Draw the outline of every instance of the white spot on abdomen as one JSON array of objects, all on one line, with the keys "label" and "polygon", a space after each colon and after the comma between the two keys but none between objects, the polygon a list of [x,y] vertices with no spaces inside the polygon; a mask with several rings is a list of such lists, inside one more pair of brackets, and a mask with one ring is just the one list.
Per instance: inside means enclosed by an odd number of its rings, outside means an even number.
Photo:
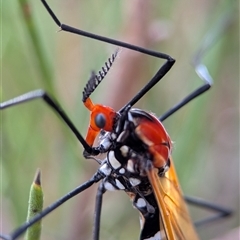
[{"label": "white spot on abdomen", "polygon": [[117,169],[121,167],[121,165],[119,161],[115,158],[114,153],[113,151],[110,151],[108,155],[108,158],[109,162],[111,165],[113,169]]},{"label": "white spot on abdomen", "polygon": [[129,182],[130,182],[132,186],[136,186],[140,184],[141,182],[139,179],[135,178],[129,178]]},{"label": "white spot on abdomen", "polygon": [[137,201],[136,205],[139,209],[140,208],[146,207],[146,202],[143,198],[139,198]]},{"label": "white spot on abdomen", "polygon": [[116,182],[116,186],[121,190],[125,189],[125,188],[122,184],[117,178],[115,181]]}]

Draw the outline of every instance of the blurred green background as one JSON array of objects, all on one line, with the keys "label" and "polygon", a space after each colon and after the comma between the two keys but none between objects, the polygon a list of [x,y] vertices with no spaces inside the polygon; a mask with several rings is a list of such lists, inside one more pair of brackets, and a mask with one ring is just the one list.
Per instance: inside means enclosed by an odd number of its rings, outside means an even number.
[{"label": "blurred green background", "polygon": [[[164,123],[174,143],[173,156],[182,188],[185,194],[200,197],[233,210],[234,216],[197,229],[201,239],[234,239],[225,236],[239,225],[239,74],[239,50],[238,1],[197,0],[165,1],[124,0],[120,1],[104,0],[99,1],[49,0],[48,2],[62,22],[85,30],[132,43],[169,54],[178,61],[163,80],[136,105],[160,115],[196,88],[202,84],[191,64],[194,54],[203,44],[204,37],[215,38],[213,45],[205,54],[203,61],[207,66],[214,80],[213,88],[169,118]],[[2,27],[1,102],[35,89],[45,89],[56,98],[82,133],[86,134],[89,116],[81,101],[81,94],[91,70],[99,70],[107,58],[115,51],[116,47],[68,33],[58,32],[58,28],[48,14],[39,0],[2,1]],[[1,112],[1,220],[2,232],[7,233],[25,221],[26,217],[29,189],[37,167],[42,170],[42,183],[45,194],[45,207],[91,177],[97,168],[97,164],[82,157],[83,148],[59,118],[40,100],[13,107]],[[111,71],[93,95],[94,102],[103,103],[118,109],[130,99],[153,75],[164,61],[123,49],[120,54]],[[42,239],[91,239],[96,185],[65,204],[44,219]],[[132,208],[131,204],[125,192],[109,192],[104,195],[101,231],[101,239],[138,239],[139,233],[138,212]],[[209,211],[190,209],[194,220],[209,215]]]}]

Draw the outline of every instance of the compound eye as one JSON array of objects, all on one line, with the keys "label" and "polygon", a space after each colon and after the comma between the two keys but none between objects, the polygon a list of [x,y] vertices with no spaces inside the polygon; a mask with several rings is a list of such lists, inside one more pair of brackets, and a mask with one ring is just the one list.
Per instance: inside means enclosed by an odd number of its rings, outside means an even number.
[{"label": "compound eye", "polygon": [[95,123],[98,128],[103,129],[105,127],[106,123],[106,118],[104,114],[100,113],[101,114],[97,114],[95,118]]}]

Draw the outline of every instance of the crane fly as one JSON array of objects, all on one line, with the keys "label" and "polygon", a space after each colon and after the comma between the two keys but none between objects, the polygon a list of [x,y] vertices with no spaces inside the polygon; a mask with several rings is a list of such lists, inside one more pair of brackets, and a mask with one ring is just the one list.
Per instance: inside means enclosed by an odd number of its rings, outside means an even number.
[{"label": "crane fly", "polygon": [[[61,30],[105,42],[165,60],[165,62],[147,84],[127,103],[118,111],[107,106],[92,103],[90,96],[102,81],[110,69],[120,50],[114,52],[97,74],[93,72],[84,89],[82,101],[91,114],[89,126],[86,138],[82,136],[56,100],[46,92],[42,90],[35,90],[0,104],[0,110],[19,104],[40,98],[51,108],[55,111],[75,135],[84,148],[83,156],[88,159],[93,159],[98,162],[99,167],[95,174],[87,181],[51,205],[31,220],[27,222],[8,235],[0,235],[1,239],[16,239],[37,221],[47,215],[66,201],[100,181],[96,198],[93,239],[98,240],[100,236],[100,220],[103,194],[107,191],[118,190],[125,191],[132,201],[134,207],[139,211],[141,227],[140,240],[155,240],[166,239],[171,240],[198,239],[197,235],[182,194],[171,154],[172,150],[172,142],[162,122],[189,102],[205,92],[212,86],[211,78],[203,64],[197,67],[198,73],[204,81],[203,85],[191,93],[171,109],[159,117],[152,113],[132,107],[167,74],[175,62],[173,58],[167,54],[153,51],[123,42],[86,32],[61,23],[48,5],[45,0],[41,0],[49,14]],[[221,216],[230,215],[227,209],[209,206],[214,210],[219,211]],[[99,144],[94,146],[94,140],[99,140]]]}]

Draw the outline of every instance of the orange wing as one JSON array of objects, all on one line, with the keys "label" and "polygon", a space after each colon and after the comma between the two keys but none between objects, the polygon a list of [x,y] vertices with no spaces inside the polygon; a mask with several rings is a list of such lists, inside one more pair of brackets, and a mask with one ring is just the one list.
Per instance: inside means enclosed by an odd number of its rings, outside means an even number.
[{"label": "orange wing", "polygon": [[185,202],[181,191],[175,169],[173,163],[172,158],[170,158],[170,168],[163,177],[159,177],[157,173],[153,167],[147,171],[148,178],[152,186],[155,197],[157,201],[160,212],[160,233],[161,239],[174,240],[197,240],[198,238],[193,225]]}]

